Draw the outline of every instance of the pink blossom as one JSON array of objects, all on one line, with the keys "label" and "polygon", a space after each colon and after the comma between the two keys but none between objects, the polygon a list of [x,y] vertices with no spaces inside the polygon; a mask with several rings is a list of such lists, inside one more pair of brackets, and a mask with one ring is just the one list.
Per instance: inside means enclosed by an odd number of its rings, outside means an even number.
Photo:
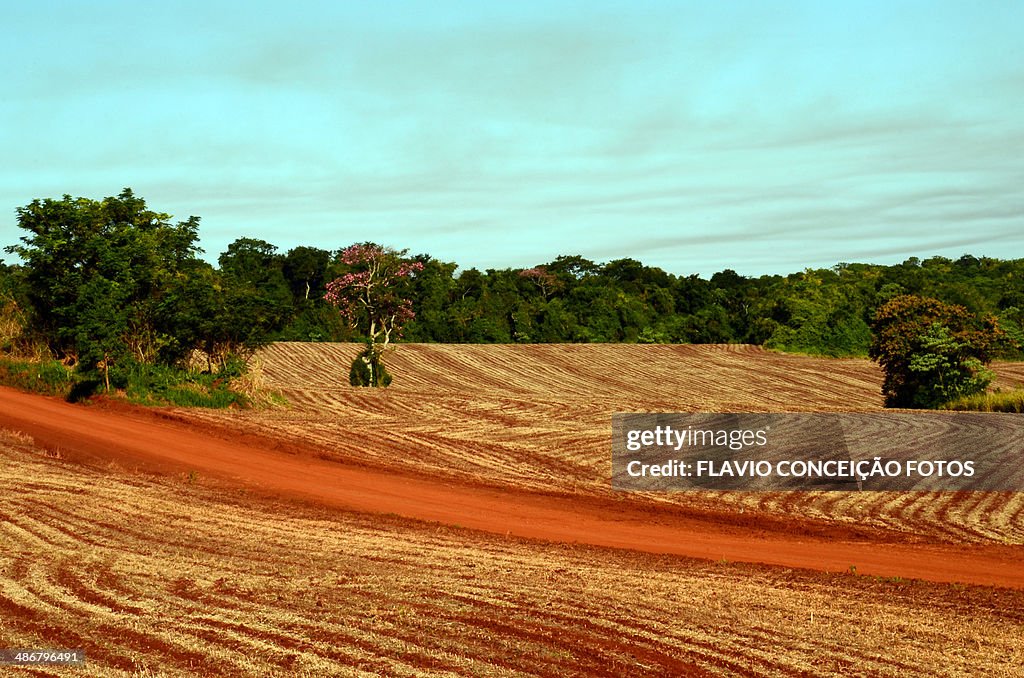
[{"label": "pink blossom", "polygon": [[370,243],[351,245],[340,253],[338,261],[353,269],[327,284],[324,298],[338,309],[340,315],[354,328],[364,332],[375,343],[387,344],[393,334],[397,337],[401,335],[402,326],[415,317],[412,307],[412,301],[404,295],[405,280],[423,270],[423,263],[403,260],[404,253]]}]

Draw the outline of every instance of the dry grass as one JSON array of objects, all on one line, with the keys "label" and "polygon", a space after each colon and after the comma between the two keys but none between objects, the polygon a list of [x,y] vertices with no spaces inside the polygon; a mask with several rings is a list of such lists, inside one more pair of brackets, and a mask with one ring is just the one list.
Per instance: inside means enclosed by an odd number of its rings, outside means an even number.
[{"label": "dry grass", "polygon": [[5,437],[0,450],[0,646],[84,647],[89,657],[87,668],[52,672],[58,675],[111,676],[259,675],[263,676],[434,675],[677,675],[699,673],[726,675],[1017,675],[1024,664],[1024,593],[883,580],[849,575],[822,575],[482,537],[459,529],[412,523],[384,516],[347,515],[271,501],[193,477],[152,478],[114,468],[91,468],[47,458],[23,439]]},{"label": "dry grass", "polygon": [[8,295],[0,293],[0,350],[11,346],[15,340],[21,336],[25,326],[25,314],[15,300]]},{"label": "dry grass", "polygon": [[45,343],[26,337],[24,333],[27,324],[26,313],[12,296],[4,293],[0,293],[0,354],[8,358],[38,362],[53,359],[51,354]]},{"label": "dry grass", "polygon": [[944,405],[944,409],[967,411],[1020,413],[1024,413],[1024,389],[1017,388],[1009,391],[998,390],[993,392],[988,392],[962,397]]}]

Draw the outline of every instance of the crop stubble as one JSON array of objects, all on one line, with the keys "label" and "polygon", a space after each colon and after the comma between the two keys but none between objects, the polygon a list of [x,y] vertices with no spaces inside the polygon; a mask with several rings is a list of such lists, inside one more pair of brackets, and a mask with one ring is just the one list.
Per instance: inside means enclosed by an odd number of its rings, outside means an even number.
[{"label": "crop stubble", "polygon": [[97,467],[51,458],[20,438],[0,437],[0,541],[0,646],[84,647],[90,659],[86,670],[40,671],[41,675],[423,675],[662,675],[705,674],[848,675],[852,673],[956,675],[971,671],[1009,675],[1024,663],[1024,594],[1018,591],[823,574],[487,537],[453,527],[325,510],[315,506],[284,502],[202,478],[150,476],[115,466]]},{"label": "crop stubble", "polygon": [[[879,369],[868,360],[815,358],[774,353],[747,345],[402,345],[387,358],[396,381],[388,390],[352,389],[344,386],[348,364],[359,348],[355,345],[281,342],[262,353],[266,385],[283,393],[292,405],[284,410],[187,412],[188,416],[316,444],[326,457],[376,467],[558,494],[610,496],[610,419],[613,412],[866,412],[882,410]],[[754,493],[702,492],[632,497],[636,501],[663,503],[698,511],[784,518],[794,517],[899,533],[899,538],[946,542],[1024,544],[1024,493]],[[1009,384],[1024,369],[1017,363],[996,364],[1001,383]]]},{"label": "crop stubble", "polygon": [[[150,476],[113,464],[101,467],[54,458],[18,435],[0,441],[0,646],[82,646],[91,656],[85,675],[511,675],[848,674],[1013,675],[1024,667],[1024,596],[1019,591],[693,560],[562,544],[545,545],[386,516],[348,513],[268,498],[203,476]],[[173,416],[262,432],[314,445],[324,455],[379,470],[412,471],[431,478],[581,497],[608,497],[610,413],[617,411],[839,411],[880,409],[877,371],[864,360],[835,361],[771,354],[751,347],[499,346],[402,345],[389,362],[397,381],[387,391],[354,390],[341,386],[353,345],[276,344],[263,353],[266,381],[291,399],[290,409],[249,412],[176,412]],[[784,521],[791,517],[869,531],[885,541],[1021,544],[1024,537],[1020,496],[1008,493],[939,494],[714,493],[631,498],[627,501],[725,520]]]}]

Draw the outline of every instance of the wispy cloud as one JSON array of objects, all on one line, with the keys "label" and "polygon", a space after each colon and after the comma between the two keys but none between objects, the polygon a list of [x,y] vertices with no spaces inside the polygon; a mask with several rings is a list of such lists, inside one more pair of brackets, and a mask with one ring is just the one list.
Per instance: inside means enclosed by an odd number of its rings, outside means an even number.
[{"label": "wispy cloud", "polygon": [[650,3],[613,2],[480,5],[408,2],[399,10],[346,3],[255,6],[241,13],[234,2],[151,7],[144,12],[118,2],[67,9],[63,23],[53,23],[45,7],[19,6],[9,22],[11,39],[0,51],[12,66],[0,112],[0,206],[0,241],[14,242],[13,210],[33,198],[69,194],[110,195],[129,184],[160,210],[203,216],[203,242],[213,256],[237,236],[254,234],[286,247],[310,243],[333,248],[371,237],[474,267],[526,266],[572,251],[599,260],[629,255],[680,273],[733,268],[742,272],[781,271],[854,259],[960,254],[956,248],[1003,256],[1024,256],[1024,208],[1019,187],[1024,179],[1024,118],[1015,114],[1024,101],[1024,53],[1014,27],[1024,20],[1024,9],[951,2],[837,7],[826,3]]}]

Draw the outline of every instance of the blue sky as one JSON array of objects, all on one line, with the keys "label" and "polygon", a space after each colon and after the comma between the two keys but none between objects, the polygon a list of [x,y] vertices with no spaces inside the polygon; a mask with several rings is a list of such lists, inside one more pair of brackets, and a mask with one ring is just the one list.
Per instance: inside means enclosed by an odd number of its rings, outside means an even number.
[{"label": "blue sky", "polygon": [[128,185],[159,211],[201,216],[201,242],[211,260],[238,236],[261,237],[285,249],[302,244],[332,249],[367,239],[471,267],[525,267],[574,253],[599,261],[629,256],[683,275],[732,268],[747,275],[788,272],[845,261],[898,262],[915,255],[1024,257],[1024,3],[1016,2],[459,2],[44,2],[2,4],[3,96],[0,101],[0,245],[17,241],[15,209],[38,197],[114,195]]}]

